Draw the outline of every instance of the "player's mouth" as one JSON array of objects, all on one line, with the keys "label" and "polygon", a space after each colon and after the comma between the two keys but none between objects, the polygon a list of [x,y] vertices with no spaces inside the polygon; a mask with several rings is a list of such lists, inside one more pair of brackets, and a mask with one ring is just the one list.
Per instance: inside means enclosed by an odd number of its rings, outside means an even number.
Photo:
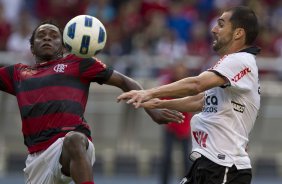
[{"label": "player's mouth", "polygon": [[213,40],[212,44],[215,45],[218,41],[218,37],[215,35],[213,35]]},{"label": "player's mouth", "polygon": [[45,48],[52,48],[52,45],[47,43],[44,44],[40,47]]}]

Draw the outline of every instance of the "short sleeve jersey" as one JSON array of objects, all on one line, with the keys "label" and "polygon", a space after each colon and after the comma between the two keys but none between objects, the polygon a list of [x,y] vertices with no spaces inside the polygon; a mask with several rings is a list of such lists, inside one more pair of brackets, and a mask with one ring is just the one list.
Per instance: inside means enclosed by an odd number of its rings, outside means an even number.
[{"label": "short sleeve jersey", "polygon": [[0,68],[0,90],[1,90],[16,96],[18,103],[22,120],[22,132],[24,137],[24,141],[30,153],[37,152],[46,149],[55,141],[60,137],[63,137],[68,131],[78,131],[83,133],[91,140],[90,129],[84,117],[84,113],[89,92],[90,82],[96,82],[103,85],[110,77],[113,71],[100,61],[94,58],[89,58],[85,59],[79,58],[74,55],[68,55],[66,57],[56,60],[31,66],[20,64]]},{"label": "short sleeve jersey", "polygon": [[205,92],[205,104],[201,112],[192,118],[191,125],[193,140],[193,151],[199,152],[217,164],[229,167],[235,164],[238,169],[242,169],[251,168],[250,160],[247,152],[248,136],[254,125],[260,105],[260,90],[257,64],[256,66],[255,54],[259,52],[259,49],[255,47],[251,47],[242,51],[225,56],[213,67],[209,71],[214,72],[218,75],[223,76],[229,81],[225,86],[217,87],[210,89]]}]

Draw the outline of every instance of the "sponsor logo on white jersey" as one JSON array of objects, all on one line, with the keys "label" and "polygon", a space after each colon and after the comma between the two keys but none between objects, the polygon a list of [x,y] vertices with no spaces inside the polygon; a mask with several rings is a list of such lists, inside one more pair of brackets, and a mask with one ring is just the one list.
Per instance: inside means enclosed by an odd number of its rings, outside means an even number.
[{"label": "sponsor logo on white jersey", "polygon": [[205,100],[205,105],[203,109],[202,108],[202,112],[212,113],[216,113],[218,111],[217,107],[218,105],[218,98],[214,95],[206,95]]},{"label": "sponsor logo on white jersey", "polygon": [[192,134],[193,132],[193,136],[196,141],[199,145],[200,146],[206,148],[207,146],[206,142],[207,143],[208,134],[206,132],[200,131],[193,131]]},{"label": "sponsor logo on white jersey", "polygon": [[217,155],[218,159],[225,160],[225,157],[227,157],[223,154],[219,154]]},{"label": "sponsor logo on white jersey", "polygon": [[238,112],[243,113],[245,109],[245,105],[240,104],[233,101],[231,101],[232,105],[233,105],[233,109]]},{"label": "sponsor logo on white jersey", "polygon": [[251,72],[251,69],[248,67],[245,68],[235,75],[231,80],[235,82],[236,82],[240,80],[242,78],[247,74]]}]

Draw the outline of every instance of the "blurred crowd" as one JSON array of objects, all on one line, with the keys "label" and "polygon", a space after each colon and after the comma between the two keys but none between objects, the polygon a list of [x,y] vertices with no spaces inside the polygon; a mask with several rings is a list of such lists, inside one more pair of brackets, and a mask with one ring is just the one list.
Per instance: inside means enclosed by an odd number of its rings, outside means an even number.
[{"label": "blurred crowd", "polygon": [[39,22],[49,19],[53,19],[63,28],[66,23],[74,16],[82,14],[86,14],[94,16],[100,19],[104,24],[107,30],[108,37],[106,47],[103,52],[107,55],[116,56],[145,53],[151,55],[161,55],[168,59],[175,59],[183,57],[183,55],[199,55],[204,57],[213,54],[210,46],[211,38],[210,31],[218,15],[225,9],[232,6],[241,5],[247,5],[253,8],[259,19],[261,27],[259,37],[257,43],[262,49],[261,56],[272,57],[277,57],[282,56],[282,0],[171,0],[0,0],[0,51],[15,51],[28,58],[30,57],[29,46],[28,40],[33,29]]}]

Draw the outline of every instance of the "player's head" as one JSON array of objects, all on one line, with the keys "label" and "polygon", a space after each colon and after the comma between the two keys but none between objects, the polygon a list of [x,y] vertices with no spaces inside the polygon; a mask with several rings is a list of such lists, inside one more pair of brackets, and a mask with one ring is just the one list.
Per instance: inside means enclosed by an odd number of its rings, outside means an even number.
[{"label": "player's head", "polygon": [[35,55],[37,61],[47,61],[55,59],[62,57],[63,53],[63,47],[64,49],[63,43],[62,32],[58,26],[51,21],[45,21],[47,22],[43,22],[35,28],[30,39],[31,52]]},{"label": "player's head", "polygon": [[237,6],[239,7],[234,7],[227,10],[221,15],[217,21],[217,23],[212,30],[213,35],[215,40],[213,43],[213,50],[224,53],[225,49],[226,49],[235,42],[245,45],[252,45],[255,40],[258,34],[259,28],[257,18],[254,12],[250,8],[243,6]]},{"label": "player's head", "polygon": [[255,13],[254,12],[254,11],[247,7],[241,6],[237,7],[235,7],[228,10],[226,10],[232,13],[230,20],[230,21],[234,30],[237,28],[241,28],[244,29],[246,35],[245,40],[245,44],[248,45],[252,45],[255,40],[258,34],[259,28],[258,21]]}]

